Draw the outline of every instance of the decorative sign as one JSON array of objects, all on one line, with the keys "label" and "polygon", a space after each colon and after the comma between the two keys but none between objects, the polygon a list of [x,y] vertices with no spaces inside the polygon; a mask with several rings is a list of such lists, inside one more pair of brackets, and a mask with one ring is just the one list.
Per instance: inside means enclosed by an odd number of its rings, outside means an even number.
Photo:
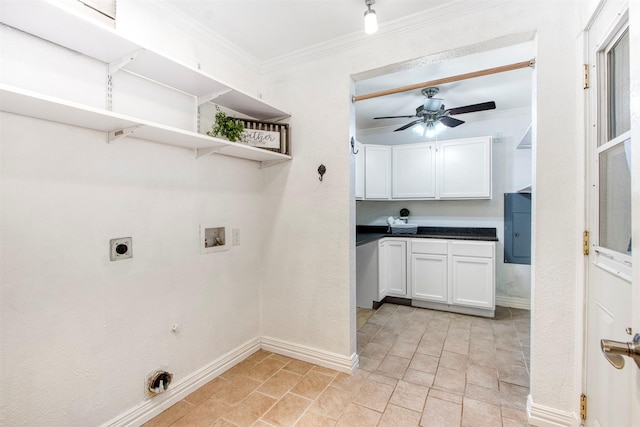
[{"label": "decorative sign", "polygon": [[269,148],[280,149],[280,132],[252,129],[244,129],[242,136],[242,141],[251,146],[254,146],[260,148]]}]

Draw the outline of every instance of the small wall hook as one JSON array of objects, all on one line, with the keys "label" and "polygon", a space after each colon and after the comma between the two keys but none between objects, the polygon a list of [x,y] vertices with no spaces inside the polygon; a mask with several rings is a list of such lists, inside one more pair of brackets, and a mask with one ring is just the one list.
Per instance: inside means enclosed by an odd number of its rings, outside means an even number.
[{"label": "small wall hook", "polygon": [[359,152],[359,150],[355,150],[355,141],[353,136],[352,135],[350,143],[351,145],[351,152],[354,154],[358,154]]},{"label": "small wall hook", "polygon": [[326,172],[326,168],[322,163],[318,168],[318,170],[317,170],[320,176],[319,175],[319,179],[322,183],[323,179],[323,176]]}]

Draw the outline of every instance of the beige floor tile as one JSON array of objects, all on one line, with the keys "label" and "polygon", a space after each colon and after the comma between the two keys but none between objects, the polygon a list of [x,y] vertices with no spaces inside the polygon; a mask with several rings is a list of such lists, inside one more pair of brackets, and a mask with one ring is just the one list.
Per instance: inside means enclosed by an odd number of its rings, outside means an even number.
[{"label": "beige floor tile", "polygon": [[450,320],[448,319],[443,319],[435,318],[430,320],[427,326],[427,331],[432,331],[445,332],[445,333],[449,330]]},{"label": "beige floor tile", "polygon": [[528,372],[524,366],[512,365],[505,365],[503,364],[498,366],[498,376],[500,381],[522,386],[528,387],[530,382]]},{"label": "beige floor tile", "polygon": [[391,355],[387,355],[382,361],[375,371],[384,375],[399,379],[403,377],[411,360]]},{"label": "beige floor tile", "polygon": [[465,396],[473,399],[496,405],[501,405],[500,392],[495,388],[494,390],[467,383],[465,390]]},{"label": "beige floor tile", "polygon": [[318,397],[326,387],[330,384],[334,377],[312,370],[311,369],[291,390],[291,392],[312,400]]},{"label": "beige floor tile", "polygon": [[277,360],[284,362],[286,364],[291,362],[296,359],[283,355],[275,353],[274,353],[267,358]]},{"label": "beige floor tile", "polygon": [[258,381],[263,382],[267,380],[288,363],[284,361],[276,359],[277,358],[268,357],[263,360],[255,365],[246,375],[250,378],[254,379]]},{"label": "beige floor tile", "polygon": [[421,418],[421,413],[417,412],[398,406],[391,404],[389,404],[384,412],[378,425],[378,427],[417,427]]},{"label": "beige floor tile", "polygon": [[180,401],[175,404],[164,411],[155,417],[151,420],[144,424],[144,427],[164,427],[169,426],[177,421],[194,408],[194,406],[184,401]]},{"label": "beige floor tile", "polygon": [[462,427],[502,427],[501,411],[499,406],[494,405],[464,397],[463,406]]},{"label": "beige floor tile", "polygon": [[455,338],[451,338],[448,336],[444,343],[443,350],[462,354],[467,355],[469,354],[469,340],[460,340]]},{"label": "beige floor tile", "polygon": [[441,344],[444,344],[447,334],[446,328],[445,330],[430,329],[428,326],[424,333],[422,339],[425,340],[437,342]]},{"label": "beige floor tile", "polygon": [[306,412],[295,425],[295,427],[335,427],[336,421],[326,417],[309,412]]},{"label": "beige floor tile", "polygon": [[230,381],[223,386],[217,393],[213,395],[212,399],[218,400],[231,406],[235,406],[243,400],[261,385],[260,382],[250,378],[244,377],[239,377],[231,381]]},{"label": "beige floor tile", "polygon": [[500,382],[499,384],[501,404],[504,408],[504,406],[522,410],[525,410],[526,404],[526,400],[529,393],[529,389],[530,388],[504,382]]},{"label": "beige floor tile", "polygon": [[327,368],[322,366],[314,365],[313,366],[312,371],[313,371],[327,375],[333,377],[338,376],[339,372],[333,369]]},{"label": "beige floor tile", "polygon": [[231,407],[221,402],[211,399],[203,402],[199,405],[191,410],[184,416],[175,423],[170,426],[173,427],[197,427],[204,426],[208,427],[212,425],[222,417],[227,412],[231,409]]},{"label": "beige floor tile", "polygon": [[246,359],[220,375],[220,378],[231,380],[233,380],[241,376],[245,376],[250,373],[253,368],[255,367],[256,363],[252,360]]},{"label": "beige floor tile", "polygon": [[439,367],[434,382],[433,387],[456,393],[463,394],[465,389],[466,381],[466,375],[464,372],[442,367]]},{"label": "beige floor tile", "polygon": [[297,374],[304,375],[313,368],[314,365],[310,363],[298,360],[293,360],[282,369],[293,372]]},{"label": "beige floor tile", "polygon": [[370,372],[360,369],[358,369],[351,375],[344,373],[340,373],[335,377],[331,383],[332,386],[342,389],[351,393],[354,395],[357,393],[362,385],[370,375]]},{"label": "beige floor tile", "polygon": [[512,350],[496,349],[496,359],[499,363],[503,364],[525,366],[524,360],[523,353],[521,350],[516,351]]},{"label": "beige floor tile", "polygon": [[423,333],[422,331],[417,331],[405,330],[398,335],[398,342],[404,342],[413,344],[417,346],[417,345],[420,341],[422,337]]},{"label": "beige floor tile", "polygon": [[497,370],[493,368],[486,367],[475,365],[469,365],[467,371],[467,384],[471,384],[494,390],[498,390]]},{"label": "beige floor tile", "polygon": [[363,356],[359,356],[359,368],[370,372],[374,372],[378,367],[382,361],[384,359],[374,359],[367,357]]},{"label": "beige floor tile", "polygon": [[296,395],[289,393],[282,398],[279,402],[262,417],[264,421],[271,425],[279,427],[286,427],[293,426],[309,406],[311,405],[312,401]]},{"label": "beige floor tile", "polygon": [[213,396],[216,393],[223,387],[228,380],[218,377],[207,383],[192,393],[187,396],[184,400],[196,406]]},{"label": "beige floor tile", "polygon": [[451,427],[460,426],[462,411],[462,405],[429,396],[427,399],[424,412],[419,426],[428,427]]},{"label": "beige floor tile", "polygon": [[381,374],[376,372],[372,372],[368,377],[369,380],[376,381],[384,384],[388,384],[391,385],[395,387],[398,383],[398,379],[392,378]]},{"label": "beige floor tile", "polygon": [[463,354],[455,353],[448,351],[443,351],[440,357],[439,366],[462,371],[466,371],[468,363],[468,356]]},{"label": "beige floor tile", "polygon": [[425,402],[428,394],[429,388],[425,386],[412,383],[400,380],[394,390],[389,403],[411,410],[421,413],[423,411]]},{"label": "beige floor tile", "polygon": [[388,344],[383,344],[374,342],[370,342],[365,348],[365,349],[360,356],[365,357],[376,360],[381,361],[388,353],[391,350],[392,346]]},{"label": "beige floor tile", "polygon": [[400,357],[408,359],[412,358],[415,352],[418,345],[417,343],[421,340],[419,337],[416,343],[404,341],[399,340],[395,345],[393,345],[389,352],[389,354]]},{"label": "beige floor tile", "polygon": [[436,357],[440,357],[443,349],[444,341],[440,342],[432,340],[426,340],[423,338],[420,342],[416,350],[417,354],[418,353],[424,354]]},{"label": "beige floor tile", "polygon": [[381,417],[381,413],[375,411],[352,403],[348,407],[344,414],[337,422],[336,427],[376,427]]},{"label": "beige floor tile", "polygon": [[395,388],[391,385],[384,384],[370,380],[366,380],[360,388],[360,390],[353,400],[353,403],[372,409],[379,412],[383,412]]},{"label": "beige floor tile", "polygon": [[266,413],[278,400],[255,391],[239,404],[224,414],[224,419],[240,427],[246,427],[250,426]]},{"label": "beige floor tile", "polygon": [[458,404],[462,404],[463,400],[463,394],[454,393],[439,389],[431,388],[429,391],[429,397],[435,398]]},{"label": "beige floor tile", "polygon": [[258,391],[265,394],[278,399],[283,396],[301,380],[304,376],[285,370],[280,370],[258,388]]},{"label": "beige floor tile", "polygon": [[432,374],[435,374],[438,368],[439,358],[431,356],[424,354],[416,353],[411,361],[409,367],[412,369],[425,372]]},{"label": "beige floor tile", "polygon": [[213,423],[213,427],[237,427],[236,425],[224,419],[219,419],[214,425]]},{"label": "beige floor tile", "polygon": [[403,379],[408,382],[428,387],[431,387],[436,376],[433,374],[409,368],[405,373]]},{"label": "beige floor tile", "polygon": [[530,425],[528,422],[509,419],[507,418],[503,418],[503,422],[502,426],[505,427],[529,427]]},{"label": "beige floor tile", "polygon": [[503,419],[506,418],[517,421],[526,422],[527,420],[527,415],[525,410],[521,410],[505,406],[501,406],[502,415]]},{"label": "beige floor tile", "polygon": [[261,349],[256,352],[247,358],[246,360],[254,363],[258,363],[267,357],[273,354],[274,353],[264,350]]},{"label": "beige floor tile", "polygon": [[337,421],[342,415],[351,401],[351,395],[349,392],[330,386],[328,386],[309,408],[309,412],[311,412]]}]

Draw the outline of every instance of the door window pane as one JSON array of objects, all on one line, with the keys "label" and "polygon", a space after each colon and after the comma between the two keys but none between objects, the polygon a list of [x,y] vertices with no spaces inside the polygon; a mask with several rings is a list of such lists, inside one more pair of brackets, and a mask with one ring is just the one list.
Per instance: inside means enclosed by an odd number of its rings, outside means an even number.
[{"label": "door window pane", "polygon": [[630,129],[630,79],[629,48],[629,36],[627,30],[623,34],[609,51],[607,55],[608,71],[608,137],[609,141]]},{"label": "door window pane", "polygon": [[600,224],[599,231],[599,245],[623,254],[631,255],[631,185],[630,162],[630,140],[628,139],[623,143],[617,144],[599,154],[599,220]]}]

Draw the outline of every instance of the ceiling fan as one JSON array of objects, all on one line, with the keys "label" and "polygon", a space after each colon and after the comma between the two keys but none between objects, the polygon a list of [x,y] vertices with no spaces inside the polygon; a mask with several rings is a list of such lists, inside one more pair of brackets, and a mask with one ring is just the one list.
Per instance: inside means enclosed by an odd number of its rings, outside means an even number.
[{"label": "ceiling fan", "polygon": [[394,130],[394,132],[401,131],[423,122],[425,135],[429,129],[434,129],[437,122],[452,128],[460,125],[466,122],[449,116],[454,115],[482,111],[496,108],[496,103],[492,101],[449,109],[445,109],[442,99],[433,97],[440,91],[437,87],[428,87],[421,90],[421,92],[426,98],[423,104],[416,108],[416,115],[374,117],[374,119],[405,118],[417,118],[417,119]]}]

